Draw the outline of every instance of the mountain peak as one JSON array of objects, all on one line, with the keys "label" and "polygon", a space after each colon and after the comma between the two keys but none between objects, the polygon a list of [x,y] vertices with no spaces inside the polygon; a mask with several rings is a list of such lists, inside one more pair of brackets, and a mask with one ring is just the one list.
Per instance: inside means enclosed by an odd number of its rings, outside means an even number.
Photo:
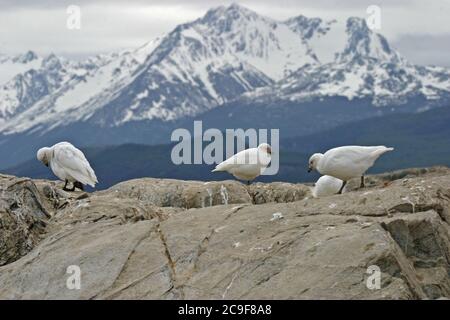
[{"label": "mountain peak", "polygon": [[34,60],[38,58],[37,54],[34,52],[30,50],[29,50],[23,54],[16,56],[13,58],[13,62],[24,63],[24,64]]},{"label": "mountain peak", "polygon": [[373,33],[371,29],[368,26],[365,19],[360,17],[349,17],[346,22],[346,31],[349,35],[353,35],[359,38],[368,37],[372,33]]},{"label": "mountain peak", "polygon": [[346,26],[346,32],[348,36],[348,43],[341,56],[341,59],[352,60],[356,58],[358,59],[362,57],[394,62],[399,62],[401,59],[395,51],[391,49],[386,39],[382,36],[372,31],[368,26],[365,19],[358,17],[351,17],[347,19]]},{"label": "mountain peak", "polygon": [[233,3],[227,7],[225,6],[220,6],[209,10],[206,14],[203,19],[208,21],[222,19],[230,20],[249,19],[256,19],[261,16],[256,12],[236,3]]},{"label": "mountain peak", "polygon": [[248,8],[238,4],[238,3],[233,2],[235,3],[233,3],[227,7],[227,10],[230,11],[240,12],[247,13],[256,13],[252,10],[248,9]]},{"label": "mountain peak", "polygon": [[45,57],[44,60],[42,62],[42,67],[52,69],[58,69],[62,67],[60,59],[54,54],[52,53]]}]

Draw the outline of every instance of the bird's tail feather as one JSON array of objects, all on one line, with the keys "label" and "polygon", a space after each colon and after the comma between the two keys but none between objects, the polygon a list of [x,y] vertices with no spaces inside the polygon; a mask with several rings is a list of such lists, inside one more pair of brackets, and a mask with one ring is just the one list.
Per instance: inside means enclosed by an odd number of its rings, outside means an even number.
[{"label": "bird's tail feather", "polygon": [[221,162],[223,163],[219,163],[212,172],[217,172],[226,171],[228,167],[228,163],[226,162]]},{"label": "bird's tail feather", "polygon": [[373,152],[372,154],[374,157],[378,157],[382,155],[387,152],[393,151],[395,149],[392,147],[384,147],[379,149],[378,149]]}]

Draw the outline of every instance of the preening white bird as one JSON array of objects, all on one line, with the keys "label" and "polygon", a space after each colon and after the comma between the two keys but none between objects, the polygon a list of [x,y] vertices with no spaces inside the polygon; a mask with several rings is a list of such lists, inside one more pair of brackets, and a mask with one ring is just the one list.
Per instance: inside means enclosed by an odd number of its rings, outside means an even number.
[{"label": "preening white bird", "polygon": [[309,163],[309,171],[316,170],[324,175],[329,175],[342,180],[343,182],[341,188],[338,193],[342,193],[343,189],[347,183],[347,181],[353,178],[361,177],[361,188],[365,187],[364,180],[364,175],[367,170],[374,165],[375,161],[382,155],[387,152],[394,150],[394,148],[390,148],[383,146],[344,146],[328,150],[325,154],[317,153],[311,156]]},{"label": "preening white bird", "polygon": [[256,148],[252,148],[241,151],[217,165],[213,172],[225,171],[231,174],[238,179],[246,181],[248,184],[262,173],[268,166],[271,160],[272,149],[270,145],[266,143],[262,143]]},{"label": "preening white bird", "polygon": [[334,177],[327,175],[320,177],[316,183],[315,184],[314,188],[312,188],[312,194],[314,198],[317,198],[330,196],[334,195],[338,193],[343,183],[343,181]]},{"label": "preening white bird", "polygon": [[[71,143],[65,142],[61,142],[49,147],[45,147],[38,150],[37,155],[37,159],[52,170],[55,175],[65,183],[63,190],[68,191],[73,191],[77,188],[84,190],[83,185],[89,185],[95,188],[95,185],[98,181],[94,171],[91,167],[83,152],[75,147]],[[68,183],[72,183],[74,188],[70,189],[67,188]]]}]

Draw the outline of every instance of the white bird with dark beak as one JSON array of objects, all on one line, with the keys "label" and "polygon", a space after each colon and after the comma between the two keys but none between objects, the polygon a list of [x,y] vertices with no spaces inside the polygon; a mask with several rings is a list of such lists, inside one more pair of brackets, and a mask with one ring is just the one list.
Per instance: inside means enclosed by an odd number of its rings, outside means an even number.
[{"label": "white bird with dark beak", "polygon": [[353,178],[360,177],[361,179],[361,188],[365,187],[364,179],[364,175],[367,170],[374,165],[375,161],[382,155],[387,152],[394,150],[394,148],[388,148],[384,146],[372,146],[368,147],[364,146],[344,146],[328,150],[325,154],[317,153],[311,156],[309,163],[309,172],[316,170],[323,175],[328,175],[334,177],[343,181],[342,185],[338,193],[341,194],[348,181]]},{"label": "white bird with dark beak", "polygon": [[[65,183],[63,190],[68,191],[73,191],[77,188],[84,190],[83,185],[89,185],[93,188],[98,181],[94,171],[90,165],[82,151],[78,149],[68,142],[60,142],[51,147],[45,147],[38,150],[37,155],[37,159],[47,166],[51,168],[54,174]],[[67,188],[68,182],[73,184],[72,190]]]},{"label": "white bird with dark beak", "polygon": [[262,143],[256,148],[252,148],[241,151],[217,165],[213,172],[225,171],[231,174],[238,179],[246,181],[248,184],[262,173],[268,166],[271,160],[272,149],[270,145],[266,143]]}]

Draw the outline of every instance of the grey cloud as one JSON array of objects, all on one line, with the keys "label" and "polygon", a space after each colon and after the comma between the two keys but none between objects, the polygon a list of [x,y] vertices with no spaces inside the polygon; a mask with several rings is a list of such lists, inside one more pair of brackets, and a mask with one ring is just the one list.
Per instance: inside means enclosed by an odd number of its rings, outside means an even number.
[{"label": "grey cloud", "polygon": [[403,35],[396,40],[393,44],[398,50],[400,52],[407,52],[409,61],[416,64],[427,65],[432,64],[442,66],[450,67],[450,33],[446,34],[438,35],[437,36],[424,34],[413,34]]},{"label": "grey cloud", "polygon": [[[327,10],[331,8],[339,10],[345,9],[365,7],[375,4],[372,0],[348,0],[344,1],[340,0],[242,0],[188,0],[190,1],[182,0],[132,0],[98,0],[94,1],[90,0],[42,0],[38,1],[30,0],[23,0],[19,1],[13,0],[2,0],[0,3],[2,10],[22,8],[57,8],[66,7],[69,5],[91,5],[94,3],[100,5],[144,5],[148,6],[155,5],[174,5],[198,7],[202,8],[236,3],[252,5],[256,5],[283,6],[300,8],[304,7],[317,8],[321,8]],[[390,7],[407,6],[411,4],[411,0],[377,0],[376,4],[385,7]]]}]

